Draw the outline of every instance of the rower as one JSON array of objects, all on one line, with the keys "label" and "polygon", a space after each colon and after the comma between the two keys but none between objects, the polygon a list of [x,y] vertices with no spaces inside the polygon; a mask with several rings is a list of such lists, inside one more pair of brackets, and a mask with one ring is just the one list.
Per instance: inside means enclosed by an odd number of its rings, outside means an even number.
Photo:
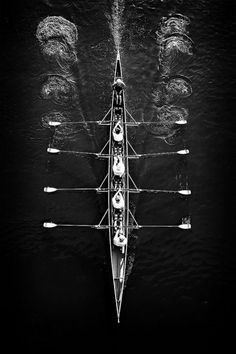
[{"label": "rower", "polygon": [[115,194],[112,199],[112,204],[115,209],[123,209],[125,205],[123,196],[121,192],[121,189],[119,189]]},{"label": "rower", "polygon": [[113,171],[114,175],[117,176],[122,177],[125,171],[125,166],[123,162],[122,157],[121,155],[117,155],[119,156],[114,156]]},{"label": "rower", "polygon": [[122,144],[118,144],[120,143],[114,145],[114,155],[121,155],[122,153]]},{"label": "rower", "polygon": [[121,228],[117,230],[113,239],[113,241],[114,245],[118,247],[122,247],[122,248],[127,245],[127,238],[125,236],[124,232],[122,228]]},{"label": "rower", "polygon": [[118,215],[119,214],[115,213],[113,215],[113,222],[114,230],[117,231],[118,227],[117,223],[118,219]]},{"label": "rower", "polygon": [[117,117],[122,115],[122,108],[118,107],[115,107],[114,110],[114,115],[117,116]]},{"label": "rower", "polygon": [[120,114],[115,114],[114,117],[114,121],[116,122],[120,122],[122,118]]},{"label": "rower", "polygon": [[113,186],[115,190],[122,189],[122,181],[123,181],[121,177],[117,176],[114,176],[113,179]]},{"label": "rower", "polygon": [[113,130],[113,139],[118,142],[122,141],[123,139],[123,128],[120,123],[120,121],[118,121],[114,127]]}]

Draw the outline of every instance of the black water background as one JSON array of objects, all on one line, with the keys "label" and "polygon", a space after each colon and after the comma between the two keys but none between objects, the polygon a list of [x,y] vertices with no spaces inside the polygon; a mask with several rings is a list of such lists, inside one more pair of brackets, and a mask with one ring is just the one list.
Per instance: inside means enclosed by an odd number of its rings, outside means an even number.
[{"label": "black water background", "polygon": [[[1,263],[2,322],[5,328],[4,334],[10,343],[17,340],[25,350],[37,352],[37,345],[52,347],[62,342],[81,340],[79,333],[93,334],[95,330],[112,335],[124,331],[138,335],[142,329],[146,335],[158,332],[164,328],[188,329],[204,328],[201,333],[223,333],[235,316],[235,238],[233,230],[233,183],[234,99],[235,8],[230,1],[177,2],[127,1],[125,11],[129,31],[123,41],[123,64],[128,86],[127,103],[129,109],[135,116],[143,107],[143,103],[150,93],[152,77],[156,75],[154,34],[159,18],[172,9],[191,17],[190,34],[195,43],[194,60],[182,70],[190,76],[193,84],[193,95],[182,104],[190,110],[189,124],[183,137],[191,151],[187,165],[175,158],[166,159],[157,165],[148,163],[133,170],[136,180],[148,187],[177,187],[179,171],[188,172],[189,183],[193,192],[189,206],[186,200],[162,196],[157,199],[138,200],[137,213],[144,223],[149,221],[175,223],[185,211],[191,212],[193,229],[190,233],[165,231],[140,233],[137,243],[134,266],[126,287],[120,328],[116,328],[108,257],[104,237],[100,233],[72,230],[48,232],[42,229],[42,220],[51,217],[64,221],[83,222],[98,221],[106,202],[92,196],[55,195],[49,200],[42,192],[43,185],[52,183],[93,185],[101,181],[105,166],[100,167],[98,175],[96,166],[84,159],[78,166],[73,159],[51,160],[45,152],[52,135],[41,125],[41,115],[53,107],[41,100],[39,75],[48,70],[48,65],[42,57],[34,33],[39,21],[48,15],[62,15],[78,25],[81,41],[78,46],[80,102],[86,119],[104,114],[110,103],[109,88],[113,73],[115,51],[104,13],[111,8],[111,3],[100,1],[88,11],[88,2],[80,2],[81,8],[54,8],[37,1],[17,5],[9,3],[2,6],[2,75],[1,96],[2,168],[3,182],[2,186]],[[146,138],[145,145],[138,144],[137,135],[133,142],[139,149],[172,149],[159,141]],[[96,148],[104,138],[102,134],[93,143]],[[97,351],[105,352],[99,343]],[[140,90],[134,92],[138,82]],[[138,338],[132,345],[138,345]]]}]

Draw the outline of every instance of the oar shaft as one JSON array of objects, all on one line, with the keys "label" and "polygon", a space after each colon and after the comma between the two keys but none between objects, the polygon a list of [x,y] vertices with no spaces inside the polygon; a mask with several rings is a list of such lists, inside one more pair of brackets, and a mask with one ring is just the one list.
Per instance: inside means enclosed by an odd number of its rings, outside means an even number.
[{"label": "oar shaft", "polygon": [[175,152],[162,152],[160,153],[152,153],[142,154],[138,155],[142,158],[143,157],[147,158],[145,157],[154,157],[164,155],[174,155],[179,153]]},{"label": "oar shaft", "polygon": [[133,225],[135,226],[129,226],[129,228],[134,229],[149,228],[179,228],[179,225],[137,225],[139,226]]},{"label": "oar shaft", "polygon": [[60,227],[89,227],[93,228],[97,227],[95,225],[85,224],[62,224],[64,223],[60,224],[58,222],[57,226]]},{"label": "oar shaft", "polygon": [[82,152],[70,150],[60,150],[60,153],[69,153],[83,155],[91,155],[95,156],[99,154],[92,152]]},{"label": "oar shaft", "polygon": [[99,124],[100,121],[78,121],[70,122],[72,121],[64,122],[50,121],[48,124],[51,126],[57,127],[58,126],[70,125],[81,124],[87,124],[92,123]]},{"label": "oar shaft", "polygon": [[56,188],[56,191],[95,191],[98,189],[94,188]]},{"label": "oar shaft", "polygon": [[179,193],[179,191],[173,190],[165,190],[149,189],[139,189],[140,192],[155,193]]}]

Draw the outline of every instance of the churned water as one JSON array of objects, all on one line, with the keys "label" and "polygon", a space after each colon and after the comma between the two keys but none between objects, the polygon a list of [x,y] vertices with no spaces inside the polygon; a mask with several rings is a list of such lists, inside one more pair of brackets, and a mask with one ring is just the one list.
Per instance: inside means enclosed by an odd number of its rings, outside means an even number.
[{"label": "churned water", "polygon": [[[87,333],[88,344],[96,333],[101,336],[96,348],[97,353],[108,352],[108,336],[121,343],[123,336],[135,335],[131,348],[139,347],[138,337],[154,333],[158,342],[161,328],[186,328],[205,327],[207,333],[227,327],[235,310],[235,244],[233,232],[232,193],[234,186],[232,176],[233,171],[234,111],[233,99],[235,38],[234,39],[235,7],[230,1],[155,0],[73,1],[36,0],[16,5],[8,4],[2,7],[2,99],[1,112],[3,151],[2,217],[1,248],[2,273],[1,282],[3,323],[10,342],[17,338],[25,351],[38,352],[39,348],[59,349],[61,344],[75,343],[80,349],[81,333]],[[130,162],[130,172],[138,187],[169,190],[192,189],[191,197],[168,193],[140,195],[130,201],[139,224],[179,224],[185,217],[192,222],[192,230],[165,229],[143,230],[131,233],[126,283],[120,327],[116,323],[107,235],[100,231],[71,228],[46,230],[42,226],[43,221],[96,224],[106,210],[106,197],[96,195],[92,192],[43,194],[43,186],[68,187],[98,187],[106,173],[106,162],[71,154],[50,156],[46,151],[48,146],[71,151],[99,151],[107,141],[108,129],[90,124],[64,125],[55,129],[49,127],[49,120],[64,122],[100,120],[110,107],[116,52],[120,48],[125,83],[127,108],[136,120],[153,121],[147,127],[129,128],[129,140],[138,153],[171,152],[189,148],[190,155],[164,155],[156,158]],[[178,120],[186,120],[188,125],[175,125]]]}]

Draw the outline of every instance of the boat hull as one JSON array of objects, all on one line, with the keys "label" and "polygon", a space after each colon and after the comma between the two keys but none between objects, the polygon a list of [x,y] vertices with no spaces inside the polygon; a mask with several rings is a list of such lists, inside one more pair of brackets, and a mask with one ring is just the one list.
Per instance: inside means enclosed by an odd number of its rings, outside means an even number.
[{"label": "boat hull", "polygon": [[[117,92],[113,91],[112,100],[111,121],[110,125],[109,148],[108,179],[108,207],[109,235],[110,251],[112,274],[117,315],[118,322],[119,322],[122,300],[125,282],[125,276],[127,256],[128,236],[129,230],[128,226],[129,224],[129,174],[128,157],[127,159],[128,151],[127,129],[126,120],[125,99],[124,90],[122,90],[119,100],[117,100],[116,93]],[[120,149],[123,162],[125,166],[125,171],[122,177],[122,189],[121,189],[124,200],[124,207],[121,212],[124,228],[124,233],[127,240],[127,244],[123,247],[118,247],[114,245],[113,240],[115,234],[114,215],[116,212],[113,207],[112,202],[112,198],[118,189],[115,189],[114,176],[112,168],[114,161],[114,151],[118,146]],[[114,141],[112,132],[117,121],[118,116],[120,120],[123,128],[123,141],[118,143]],[[118,54],[116,62],[115,76],[114,79],[121,78],[122,80],[122,73],[120,59]]]}]

